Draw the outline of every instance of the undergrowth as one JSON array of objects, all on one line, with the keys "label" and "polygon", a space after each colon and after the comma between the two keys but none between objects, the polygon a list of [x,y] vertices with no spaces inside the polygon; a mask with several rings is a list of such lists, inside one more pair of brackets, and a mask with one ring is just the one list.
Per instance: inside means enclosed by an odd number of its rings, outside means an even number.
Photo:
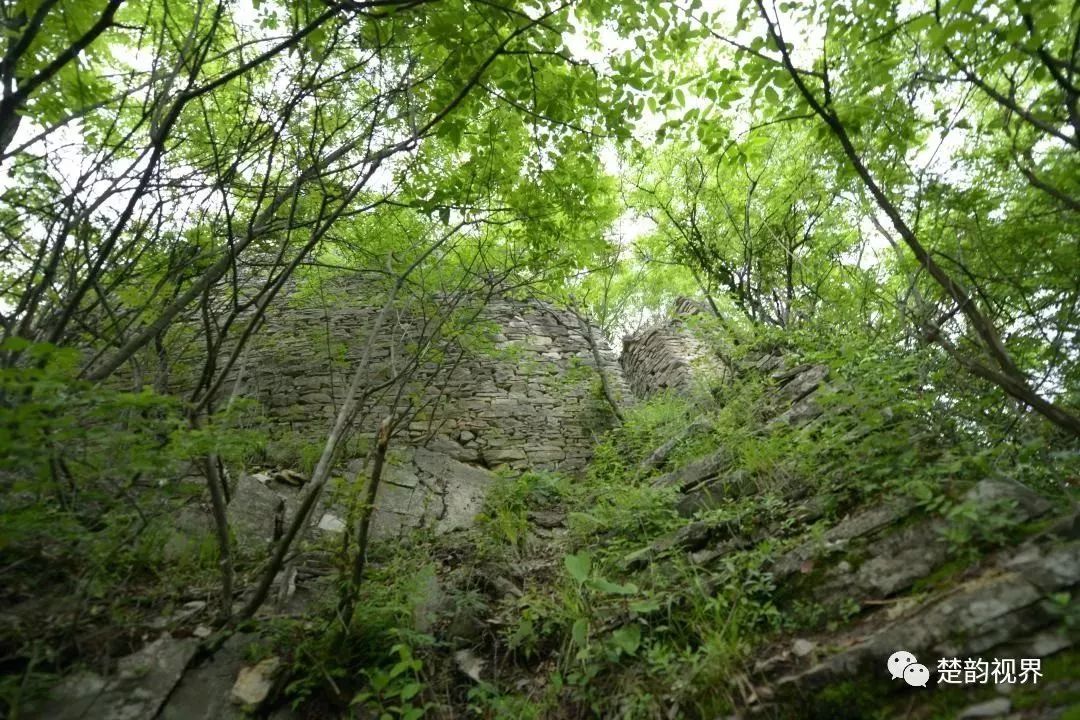
[{"label": "undergrowth", "polygon": [[[724,350],[737,372],[733,381],[686,396],[661,395],[627,410],[625,422],[597,446],[588,470],[578,479],[546,472],[503,478],[489,495],[475,528],[453,536],[421,538],[391,551],[373,566],[356,618],[332,648],[298,646],[292,692],[299,701],[330,685],[339,703],[384,717],[617,717],[621,718],[714,717],[745,705],[755,699],[755,665],[763,648],[800,633],[837,629],[866,612],[859,597],[835,597],[826,605],[805,594],[820,574],[811,564],[801,572],[797,593],[779,588],[773,569],[778,558],[796,546],[819,543],[824,530],[860,507],[898,497],[912,498],[921,517],[946,517],[954,573],[967,562],[1028,532],[1010,521],[1008,513],[977,509],[961,497],[973,484],[986,477],[1010,477],[1065,500],[1058,478],[1068,475],[1076,454],[1062,449],[1049,453],[1044,423],[1013,422],[1007,431],[999,422],[1007,410],[991,401],[953,400],[943,358],[839,336],[823,348],[820,336],[763,336]],[[789,366],[815,362],[832,368],[828,383],[814,395],[822,414],[802,426],[771,422],[785,407],[777,398],[776,379],[754,367],[766,352],[783,353]],[[723,498],[714,498],[688,517],[677,511],[678,491],[652,481],[709,455],[725,458],[724,477],[740,479]],[[713,532],[704,553],[695,555],[664,544],[662,540],[695,520]],[[565,533],[546,537],[529,514],[538,511],[565,512]],[[478,679],[466,677],[454,655],[465,649],[484,663]],[[651,468],[642,464],[664,442],[681,437],[662,462]],[[481,629],[467,635],[452,630],[463,613],[477,616]],[[433,605],[418,579],[436,577],[441,600]],[[659,540],[642,564],[627,560]],[[509,594],[497,589],[506,577],[521,586]],[[817,510],[808,522],[799,513],[810,504]],[[836,698],[822,697],[824,714]]]}]

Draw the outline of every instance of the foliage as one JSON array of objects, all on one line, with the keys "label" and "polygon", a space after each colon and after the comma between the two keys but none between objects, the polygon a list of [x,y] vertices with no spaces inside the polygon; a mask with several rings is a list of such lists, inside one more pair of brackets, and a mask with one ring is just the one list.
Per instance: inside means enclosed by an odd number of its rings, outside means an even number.
[{"label": "foliage", "polygon": [[528,511],[549,509],[557,505],[568,492],[568,482],[565,477],[543,472],[527,472],[516,476],[501,478],[486,495],[484,507],[475,520],[496,540],[496,547],[505,548],[507,544],[517,555],[526,550],[524,544],[529,526]]},{"label": "foliage", "polygon": [[[392,717],[465,711],[479,717],[545,717],[574,710],[601,716],[658,717],[673,709],[692,718],[729,712],[745,703],[743,683],[759,650],[777,639],[845,626],[868,611],[858,596],[810,599],[822,572],[810,566],[782,584],[774,576],[775,561],[791,548],[820,542],[823,529],[859,508],[904,494],[914,498],[924,516],[945,518],[952,562],[913,588],[914,597],[943,587],[991,550],[1036,531],[1011,521],[1008,507],[974,508],[963,492],[988,475],[1003,473],[1037,485],[1047,473],[1067,473],[1068,457],[1042,449],[1035,462],[1017,439],[1047,427],[1032,417],[1019,422],[994,403],[946,402],[932,388],[955,396],[951,384],[967,382],[948,371],[949,359],[931,347],[898,348],[867,333],[834,333],[826,339],[810,320],[800,329],[748,331],[730,357],[738,366],[733,379],[715,394],[689,397],[662,395],[628,410],[625,423],[609,433],[582,479],[535,471],[499,479],[488,496],[476,526],[459,537],[414,536],[399,544],[375,546],[356,614],[347,629],[339,627],[333,607],[286,626],[277,646],[292,659],[290,693],[296,702],[349,704]],[[784,352],[792,362],[824,363],[833,369],[829,386],[817,392],[825,414],[803,427],[772,424],[774,381],[754,368],[763,352]],[[653,487],[652,478],[718,451],[731,460],[726,475],[748,478],[749,492],[722,499],[688,519],[677,514],[673,490]],[[453,668],[459,643],[445,628],[461,613],[490,618],[491,632],[469,642],[477,652],[494,642],[500,672],[473,684]],[[696,557],[662,544],[640,565],[628,561],[692,520],[713,528],[718,538],[745,538],[720,552]],[[881,692],[873,688],[838,685],[807,709],[821,717],[881,707]],[[538,540],[530,511],[569,510],[565,541]],[[532,564],[520,594],[493,593],[493,578],[510,576],[523,561]],[[792,510],[805,495],[819,499],[823,517],[808,526],[797,521]],[[642,472],[641,462],[670,438],[681,438],[660,467]],[[446,598],[441,610],[430,609],[431,579]],[[683,432],[693,421],[705,421],[705,437]],[[1053,599],[1068,618],[1068,596]],[[1062,493],[1056,484],[1043,484],[1045,493]],[[421,617],[432,635],[415,630]]]},{"label": "foliage", "polygon": [[[804,330],[746,336],[737,353],[741,374],[714,399],[659,396],[628,411],[627,420],[599,446],[585,480],[569,487],[561,502],[580,509],[570,515],[570,548],[562,558],[559,578],[536,586],[515,604],[517,621],[506,634],[506,644],[526,662],[547,651],[558,658],[559,701],[600,716],[657,717],[676,707],[684,715],[705,717],[727,712],[744,702],[739,678],[748,675],[754,652],[780,635],[842,626],[866,612],[859,597],[834,597],[824,604],[807,603],[815,570],[781,588],[772,574],[774,563],[785,551],[820,537],[820,530],[857,508],[902,494],[912,496],[928,515],[945,517],[951,556],[964,559],[943,569],[937,583],[945,582],[989,551],[1034,531],[1017,525],[1007,507],[977,507],[961,497],[977,480],[1005,471],[1022,481],[1038,484],[1041,473],[1027,474],[1018,444],[996,440],[995,429],[1008,420],[964,403],[945,403],[928,385],[952,395],[949,382],[966,382],[948,371],[949,359],[929,348],[901,349],[862,333],[834,334],[826,340],[810,321]],[[751,493],[718,501],[693,517],[727,537],[750,540],[695,560],[682,552],[660,549],[635,568],[629,560],[688,521],[675,513],[673,493],[653,487],[638,464],[667,439],[682,437],[658,474],[718,451],[731,459],[726,475],[749,478]],[[751,369],[763,351],[775,352],[779,342],[792,361],[823,363],[835,369],[829,389],[817,392],[825,414],[805,426],[769,425],[771,382]],[[808,527],[793,519],[791,496],[819,498],[825,517]],[[826,716],[852,704],[843,698],[821,697],[816,711]],[[709,430],[705,440],[680,432],[694,419],[706,419]],[[1038,463],[1067,473],[1067,466],[1044,449]],[[1013,432],[1042,431],[1046,426],[1029,418],[1024,430],[1012,419]],[[858,702],[881,702],[875,690]],[[1060,494],[1060,486],[1043,484],[1044,492]]]},{"label": "foliage", "polygon": [[[165,610],[193,588],[206,587],[217,560],[217,551],[194,526],[177,523],[177,515],[200,496],[201,485],[184,478],[190,461],[212,451],[229,462],[240,462],[261,444],[261,434],[241,428],[246,419],[243,403],[215,418],[217,425],[193,430],[184,421],[179,401],[146,388],[136,392],[98,387],[77,378],[77,353],[46,344],[23,345],[11,338],[5,348],[23,351],[28,362],[0,370],[0,477],[3,483],[1,549],[7,575],[2,599],[8,607],[26,603],[30,613],[4,628],[0,643],[9,656],[28,659],[26,674],[49,673],[72,662],[76,648],[89,659],[111,652],[99,628],[114,625],[135,633],[149,612]],[[47,626],[42,611],[54,618]],[[137,639],[121,639],[122,646]]]},{"label": "foliage", "polygon": [[634,180],[637,211],[654,222],[655,230],[639,241],[636,252],[650,263],[671,263],[685,267],[697,283],[696,292],[718,307],[744,315],[749,321],[785,326],[812,316],[819,306],[850,301],[851,290],[836,282],[833,274],[854,272],[841,259],[854,248],[859,238],[838,208],[840,188],[835,186],[830,170],[810,151],[813,139],[795,129],[758,131],[714,156],[702,160],[692,145],[675,145],[660,158],[643,158],[641,172]]},{"label": "foliage", "polygon": [[[451,583],[457,602],[501,614],[500,638],[516,671],[541,668],[547,684],[527,697],[491,681],[462,692],[444,668],[451,648],[412,630],[420,577],[431,577],[447,540],[371,550],[373,565],[341,593],[360,593],[357,611],[318,637],[284,622],[298,701],[324,694],[338,710],[406,718],[437,711],[445,696],[479,716],[715,714],[732,707],[752,649],[779,633],[847,621],[862,611],[850,597],[828,606],[785,596],[769,571],[775,557],[848,511],[883,498],[912,497],[921,513],[943,518],[953,556],[973,560],[1032,531],[1013,523],[1009,507],[975,507],[963,494],[981,478],[1011,477],[1063,503],[1075,503],[1080,415],[1080,224],[1080,104],[1076,5],[1060,1],[944,0],[929,6],[861,0],[742,1],[733,7],[620,0],[581,2],[210,0],[15,0],[0,7],[6,43],[0,76],[0,573],[18,621],[0,635],[2,712],[13,714],[46,677],[132,648],[143,617],[168,611],[181,591],[217,599],[219,627],[230,624],[235,590],[258,588],[242,615],[257,610],[309,519],[298,514],[271,552],[234,546],[226,507],[231,480],[256,461],[302,470],[315,508],[326,485],[350,507],[360,488],[337,479],[341,458],[372,455],[374,426],[392,419],[394,432],[432,420],[443,395],[426,370],[452,371],[467,352],[514,360],[514,347],[495,349],[481,311],[490,298],[543,299],[595,323],[609,339],[647,324],[682,295],[697,298],[704,313],[684,323],[731,372],[702,382],[688,398],[668,394],[626,409],[581,479],[536,472],[502,478],[488,498],[466,556],[476,566]],[[243,392],[247,349],[279,344],[274,322],[285,312],[321,319],[300,337],[348,389],[323,437],[294,433]],[[714,453],[727,464],[725,479],[754,492],[715,503],[694,520],[750,540],[701,564],[664,549],[640,572],[625,559],[684,526],[674,493],[649,481]],[[799,426],[773,422],[776,379],[753,367],[768,352],[831,369],[815,400],[821,416]],[[480,575],[531,559],[534,552],[553,552],[518,598],[495,601]],[[372,306],[367,348],[357,348],[331,318],[339,304]],[[566,512],[567,536],[539,543],[530,511]],[[821,503],[819,524],[798,528],[788,499],[801,492]],[[335,568],[362,567],[368,549],[348,541],[327,550]],[[619,404],[601,373],[586,412]],[[839,686],[820,711],[868,705]],[[591,376],[587,359],[553,382],[572,384]],[[396,337],[389,359],[368,352],[382,335]],[[125,628],[113,642],[93,641],[99,628]],[[662,463],[646,461],[666,441],[674,441]]]},{"label": "foliage", "polygon": [[276,620],[271,630],[268,650],[287,659],[289,682],[284,692],[295,706],[314,700],[317,705],[336,707],[340,712],[363,716],[370,712],[379,717],[421,718],[433,697],[426,687],[433,671],[425,662],[431,655],[434,638],[414,628],[414,621],[421,614],[420,606],[429,598],[426,586],[432,577],[431,558],[423,551],[428,545],[419,537],[409,550],[380,548],[366,582],[361,590],[360,607],[348,625],[342,625],[337,609],[337,597],[332,593],[325,594],[306,617]]},{"label": "foliage", "polygon": [[393,663],[388,670],[378,669],[369,669],[364,671],[369,689],[358,693],[350,703],[375,713],[380,718],[400,718],[404,720],[416,720],[424,715],[426,706],[414,704],[414,700],[424,687],[420,681],[423,662],[413,657],[412,649],[407,644],[399,643],[391,648],[392,659]]}]

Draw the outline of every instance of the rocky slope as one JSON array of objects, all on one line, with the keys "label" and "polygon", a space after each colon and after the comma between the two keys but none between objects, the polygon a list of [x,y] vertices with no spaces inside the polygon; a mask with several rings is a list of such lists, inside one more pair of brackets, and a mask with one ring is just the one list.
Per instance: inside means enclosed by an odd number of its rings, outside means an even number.
[{"label": "rocky slope", "polygon": [[[207,652],[208,617],[199,602],[180,609],[146,634],[148,645],[105,672],[66,678],[39,717],[163,718],[294,717],[476,717],[1075,718],[1080,701],[1080,620],[1075,599],[1080,581],[1080,521],[1069,497],[1022,484],[1007,469],[970,466],[938,431],[916,439],[920,420],[897,408],[859,404],[859,390],[834,368],[779,349],[723,354],[695,324],[693,305],[684,302],[680,313],[626,342],[622,360],[627,382],[641,400],[624,427],[599,446],[587,472],[493,474],[475,461],[467,405],[441,446],[411,448],[400,458],[381,504],[384,519],[411,503],[415,488],[442,482],[437,509],[428,502],[406,522],[386,519],[371,571],[351,640],[340,645],[326,604],[336,567],[319,552],[340,537],[340,511],[327,504],[302,565],[293,604],[268,612]],[[235,524],[248,542],[264,542],[273,529],[273,505],[293,502],[282,478],[269,474],[240,478]],[[888,659],[900,650],[914,655],[929,672],[925,688],[890,675]],[[1037,660],[1040,676],[996,675],[1003,661]],[[930,489],[903,474],[926,465],[946,479]],[[796,462],[806,446],[827,447],[809,468]],[[537,352],[574,336],[572,329],[548,342],[526,340]]]}]

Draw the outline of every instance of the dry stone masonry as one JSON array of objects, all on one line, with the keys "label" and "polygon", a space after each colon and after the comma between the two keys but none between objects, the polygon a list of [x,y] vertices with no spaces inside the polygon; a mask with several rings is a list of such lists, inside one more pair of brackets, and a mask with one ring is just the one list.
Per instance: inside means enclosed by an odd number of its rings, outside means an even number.
[{"label": "dry stone masonry", "polygon": [[[593,389],[597,378],[591,352],[574,316],[540,302],[497,299],[487,305],[477,322],[491,324],[489,351],[469,352],[455,368],[424,368],[421,374],[440,373],[431,386],[441,392],[442,400],[431,414],[413,421],[406,430],[409,445],[429,444],[463,462],[490,468],[548,468],[574,472],[584,467],[597,436],[611,424],[611,413]],[[243,380],[242,395],[259,400],[267,409],[270,422],[279,436],[290,433],[315,439],[324,436],[344,394],[354,362],[362,356],[366,333],[379,308],[340,306],[326,309],[302,309],[270,319],[247,363],[252,370]],[[374,343],[369,363],[378,381],[391,362],[391,352],[407,346],[410,323],[404,320]],[[361,415],[372,429],[391,408],[379,398],[368,403]],[[605,347],[605,370],[625,394],[619,365]],[[326,350],[326,327],[332,342],[339,345]]]},{"label": "dry stone masonry", "polygon": [[[600,395],[593,353],[576,317],[541,301],[503,298],[489,301],[474,322],[483,329],[484,347],[467,349],[456,364],[422,366],[412,384],[431,405],[394,439],[384,485],[379,490],[374,536],[387,538],[408,527],[425,526],[446,530],[465,525],[480,508],[485,490],[496,479],[493,470],[549,469],[572,473],[583,470],[600,435],[612,425],[614,415]],[[355,364],[363,357],[369,333],[379,309],[376,303],[337,300],[322,308],[296,308],[271,317],[250,350],[239,377],[238,395],[258,402],[271,429],[270,460],[312,452],[320,447],[342,402]],[[371,385],[389,377],[391,365],[403,361],[424,320],[398,316],[374,341],[368,351]],[[357,426],[362,442],[348,449],[348,477],[363,476],[363,462],[375,426],[392,411],[393,394],[374,395],[362,407]],[[629,396],[619,365],[608,348],[602,346],[603,369],[618,395]],[[343,511],[330,508],[318,523],[323,530],[339,530]],[[293,492],[270,483],[288,501]]]},{"label": "dry stone masonry", "polygon": [[703,311],[699,303],[681,297],[675,305],[673,314],[625,338],[620,361],[629,386],[635,395],[644,398],[665,390],[686,391],[691,388],[695,377],[706,377],[713,381],[722,381],[726,375],[726,370],[720,361],[695,335],[689,324],[695,316]]},{"label": "dry stone masonry", "polygon": [[[767,539],[791,538],[784,550],[765,563],[776,609],[793,619],[808,608],[846,620],[803,627],[796,638],[785,632],[756,650],[742,677],[752,692],[731,719],[790,717],[866,717],[859,696],[835,692],[846,687],[872,688],[873,710],[904,688],[886,681],[883,660],[900,647],[920,658],[985,657],[1049,658],[1080,644],[1072,613],[1059,602],[1080,593],[1080,520],[1018,482],[991,476],[973,485],[961,500],[978,514],[990,514],[1033,529],[1022,542],[1005,545],[976,559],[958,556],[947,531],[964,517],[929,513],[906,495],[853,505],[841,516],[827,513],[828,495],[812,494],[797,480],[764,489],[735,464],[725,447],[665,472],[668,455],[679,440],[712,428],[701,419],[651,454],[639,471],[654,486],[673,489],[683,526],[624,556],[623,571],[661,573],[674,555],[683,555],[700,570],[699,592],[713,596],[730,580],[716,562]],[[499,300],[485,309],[493,352],[474,354],[444,379],[448,400],[393,447],[379,496],[374,535],[385,539],[417,525],[445,531],[467,526],[480,508],[487,488],[498,479],[490,467],[581,469],[597,434],[610,425],[610,415],[589,388],[596,380],[591,351],[574,318],[541,303]],[[256,635],[235,634],[211,661],[185,671],[197,651],[194,637],[166,633],[120,662],[114,678],[88,673],[65,678],[36,717],[65,720],[80,717],[241,718],[266,699],[280,678],[277,658],[250,665],[245,659]],[[320,315],[305,311],[274,320],[242,389],[265,404],[282,434],[324,432],[342,388],[341,368],[313,351],[306,330]],[[628,339],[622,362],[631,384],[640,395],[694,388],[696,369],[721,361],[707,358],[684,320],[694,307],[684,301],[676,316]],[[819,395],[838,386],[825,365],[796,364],[783,354],[765,354],[742,361],[738,373],[760,376],[768,385],[761,422],[804,427],[826,416]],[[232,527],[250,543],[272,543],[275,518],[294,513],[304,475],[279,469],[239,477],[229,512]],[[1069,679],[1044,688],[1042,707],[1025,711],[1009,683],[966,697],[955,718],[1063,718],[1078,687]],[[477,681],[483,676],[483,664],[472,651],[487,627],[468,610],[455,611],[444,633],[459,648],[454,657],[460,671]],[[731,501],[771,492],[786,508],[780,516],[747,527],[701,513]],[[521,562],[518,575],[490,579],[495,595],[521,595],[518,585],[547,564],[561,567],[562,547]],[[373,313],[361,308],[337,310],[322,319],[356,343]],[[328,497],[315,515],[321,532],[341,532],[347,497]],[[539,539],[563,527],[564,512],[530,511],[528,516]],[[189,626],[207,607],[202,601],[189,603],[159,628]],[[624,376],[606,351],[603,356],[610,383],[626,397]],[[923,718],[935,696],[928,691],[905,702]],[[346,475],[364,478],[363,458],[355,457]],[[448,575],[433,581],[432,602],[437,604]],[[270,717],[295,717],[283,708]]]}]

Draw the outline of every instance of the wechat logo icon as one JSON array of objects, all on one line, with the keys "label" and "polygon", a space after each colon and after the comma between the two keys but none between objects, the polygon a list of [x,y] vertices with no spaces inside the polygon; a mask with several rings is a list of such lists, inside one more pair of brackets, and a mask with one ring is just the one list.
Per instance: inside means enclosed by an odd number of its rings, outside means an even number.
[{"label": "wechat logo icon", "polygon": [[912,653],[903,650],[892,653],[887,662],[887,667],[892,679],[902,679],[909,685],[913,687],[925,687],[928,681],[930,673],[926,666],[918,663],[917,659]]}]

